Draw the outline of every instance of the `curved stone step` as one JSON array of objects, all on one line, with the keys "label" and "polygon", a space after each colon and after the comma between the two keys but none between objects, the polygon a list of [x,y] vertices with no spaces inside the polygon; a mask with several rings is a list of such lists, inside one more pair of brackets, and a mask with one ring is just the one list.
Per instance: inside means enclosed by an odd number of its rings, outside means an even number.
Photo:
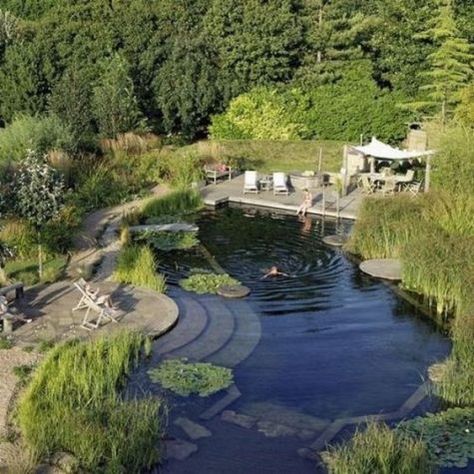
[{"label": "curved stone step", "polygon": [[191,297],[187,296],[182,296],[174,298],[179,308],[179,318],[178,323],[174,329],[169,333],[160,338],[155,345],[155,352],[162,355],[176,350],[191,343],[198,338],[204,331],[208,323],[208,314],[202,305],[197,301]]},{"label": "curved stone step", "polygon": [[250,305],[241,299],[240,301],[232,301],[228,306],[234,315],[235,325],[235,330],[227,344],[206,359],[208,362],[229,367],[235,367],[244,360],[252,353],[259,342],[261,337],[261,324],[258,316]]},{"label": "curved stone step", "polygon": [[206,310],[208,317],[208,323],[203,333],[196,339],[189,344],[171,352],[171,355],[177,357],[185,357],[197,361],[201,360],[216,352],[228,342],[234,331],[234,317],[232,313],[222,301],[214,296],[200,301]]}]

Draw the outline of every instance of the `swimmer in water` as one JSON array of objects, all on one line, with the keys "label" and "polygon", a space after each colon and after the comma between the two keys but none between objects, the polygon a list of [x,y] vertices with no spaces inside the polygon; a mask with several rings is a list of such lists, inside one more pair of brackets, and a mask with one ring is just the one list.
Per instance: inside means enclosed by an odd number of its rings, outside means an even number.
[{"label": "swimmer in water", "polygon": [[277,266],[272,266],[268,272],[263,276],[262,275],[261,279],[265,279],[269,277],[284,276],[288,277],[289,275],[285,273],[280,271]]}]

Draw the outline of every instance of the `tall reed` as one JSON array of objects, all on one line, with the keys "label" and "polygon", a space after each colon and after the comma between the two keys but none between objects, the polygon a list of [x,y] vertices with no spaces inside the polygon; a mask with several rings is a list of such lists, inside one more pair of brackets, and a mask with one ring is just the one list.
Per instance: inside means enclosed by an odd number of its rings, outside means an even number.
[{"label": "tall reed", "polygon": [[54,348],[35,373],[31,382],[23,394],[18,405],[17,417],[20,428],[28,447],[42,457],[60,451],[70,452],[77,457],[82,467],[92,472],[138,472],[145,467],[150,467],[159,461],[161,455],[157,450],[162,430],[160,422],[160,401],[153,399],[122,401],[120,394],[130,370],[138,363],[143,336],[129,332],[124,332],[112,338],[100,338],[91,342],[70,341]]},{"label": "tall reed", "polygon": [[202,207],[202,198],[198,192],[191,190],[177,190],[163,197],[155,198],[151,199],[144,205],[142,213],[144,217],[178,216],[195,212]]},{"label": "tall reed", "polygon": [[344,444],[334,447],[330,447],[328,451],[321,454],[330,474],[367,474],[371,473],[384,474],[428,474],[434,472],[426,447],[421,441],[413,440],[401,436],[391,430],[384,424],[369,423],[365,431],[357,431],[351,440]]}]

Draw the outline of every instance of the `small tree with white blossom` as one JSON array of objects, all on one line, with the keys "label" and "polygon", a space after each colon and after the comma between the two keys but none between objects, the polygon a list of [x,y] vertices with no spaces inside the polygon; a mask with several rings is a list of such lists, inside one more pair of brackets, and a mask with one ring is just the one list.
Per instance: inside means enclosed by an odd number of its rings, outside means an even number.
[{"label": "small tree with white blossom", "polygon": [[46,224],[58,215],[64,203],[64,183],[58,172],[47,163],[45,158],[40,157],[33,151],[29,150],[27,156],[21,163],[14,180],[16,203],[16,210],[19,216],[25,218],[37,231],[39,274],[41,278],[43,266],[42,245],[42,232]]}]

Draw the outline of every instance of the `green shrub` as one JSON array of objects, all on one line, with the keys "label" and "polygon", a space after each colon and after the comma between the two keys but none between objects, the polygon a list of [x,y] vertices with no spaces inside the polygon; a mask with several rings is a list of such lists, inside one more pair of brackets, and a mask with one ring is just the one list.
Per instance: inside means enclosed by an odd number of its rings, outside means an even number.
[{"label": "green shrub", "polygon": [[2,336],[0,336],[0,350],[11,349],[13,346],[14,345],[12,340],[6,337]]},{"label": "green shrub", "polygon": [[13,120],[11,124],[4,129],[0,129],[0,163],[5,163],[11,161],[17,162],[23,159],[26,155],[28,149],[34,149],[40,156],[50,150],[70,150],[73,146],[73,141],[72,136],[68,128],[55,115],[40,117],[36,117],[25,115],[20,115]]},{"label": "green shrub", "polygon": [[351,440],[344,444],[334,447],[330,447],[328,451],[322,453],[322,458],[326,465],[330,474],[367,474],[371,473],[384,474],[428,474],[434,472],[426,447],[420,440],[412,440],[393,431],[383,424],[369,423],[365,431],[357,431]]},{"label": "green shrub", "polygon": [[149,468],[159,461],[160,455],[158,450],[162,429],[159,417],[161,402],[155,399],[133,400],[124,401],[120,394],[130,370],[137,364],[143,337],[134,333],[122,333],[112,338],[100,338],[90,342],[69,341],[53,349],[35,372],[30,383],[19,400],[17,418],[22,435],[28,447],[42,457],[60,451],[70,452],[78,459],[82,467],[89,472],[105,473],[120,472],[138,472],[144,468]]},{"label": "green shrub", "polygon": [[16,218],[11,218],[4,222],[4,223],[0,228],[0,240],[6,244],[10,248],[14,251],[14,255],[22,259],[30,257],[35,257],[37,254],[37,236],[32,227],[24,220]]},{"label": "green shrub", "polygon": [[131,284],[139,287],[148,288],[164,294],[166,288],[165,280],[162,275],[156,273],[156,265],[155,258],[151,249],[145,245],[133,244],[124,247],[121,251],[117,261],[117,266],[114,275],[114,279],[121,283]]},{"label": "green shrub", "polygon": [[30,377],[35,367],[31,365],[21,365],[19,366],[13,367],[13,371],[14,375],[18,377],[20,384],[25,385],[30,379]]},{"label": "green shrub", "polygon": [[165,216],[180,216],[196,212],[202,207],[202,198],[198,192],[191,190],[177,190],[163,197],[150,199],[144,206],[142,213],[145,218]]},{"label": "green shrub", "polygon": [[400,423],[397,428],[397,432],[417,440],[421,440],[426,446],[430,457],[435,463],[443,467],[452,467],[463,468],[467,467],[469,460],[474,458],[474,408],[455,408],[435,414],[429,413],[425,416],[417,417],[411,420]]},{"label": "green shrub", "polygon": [[179,189],[189,188],[193,182],[197,182],[203,179],[204,161],[198,154],[185,148],[186,149],[180,149],[175,152],[162,152],[156,155],[157,169],[157,176],[163,181]]},{"label": "green shrub", "polygon": [[138,240],[144,241],[153,247],[158,250],[165,251],[179,249],[183,250],[192,248],[199,244],[196,232],[161,232],[147,231],[139,235]]},{"label": "green shrub", "polygon": [[164,388],[168,389],[181,396],[188,396],[194,394],[204,397],[208,396],[230,386],[233,382],[233,377],[231,369],[226,368],[213,365],[209,363],[189,363],[185,360],[173,359],[162,362],[157,368],[149,370],[148,373],[152,381],[156,383],[160,383]]},{"label": "green shrub", "polygon": [[40,282],[49,283],[55,282],[62,276],[67,263],[67,257],[59,255],[48,256],[46,261],[43,262],[43,274],[40,280],[38,273],[38,261],[34,258],[16,259],[8,261],[5,266],[5,270],[10,279],[17,281],[21,281],[28,286],[36,284]]},{"label": "green shrub", "polygon": [[238,285],[239,281],[226,274],[197,273],[192,275],[187,278],[180,281],[180,285],[186,290],[195,292],[199,294],[212,293],[217,293],[220,286],[227,285]]}]

